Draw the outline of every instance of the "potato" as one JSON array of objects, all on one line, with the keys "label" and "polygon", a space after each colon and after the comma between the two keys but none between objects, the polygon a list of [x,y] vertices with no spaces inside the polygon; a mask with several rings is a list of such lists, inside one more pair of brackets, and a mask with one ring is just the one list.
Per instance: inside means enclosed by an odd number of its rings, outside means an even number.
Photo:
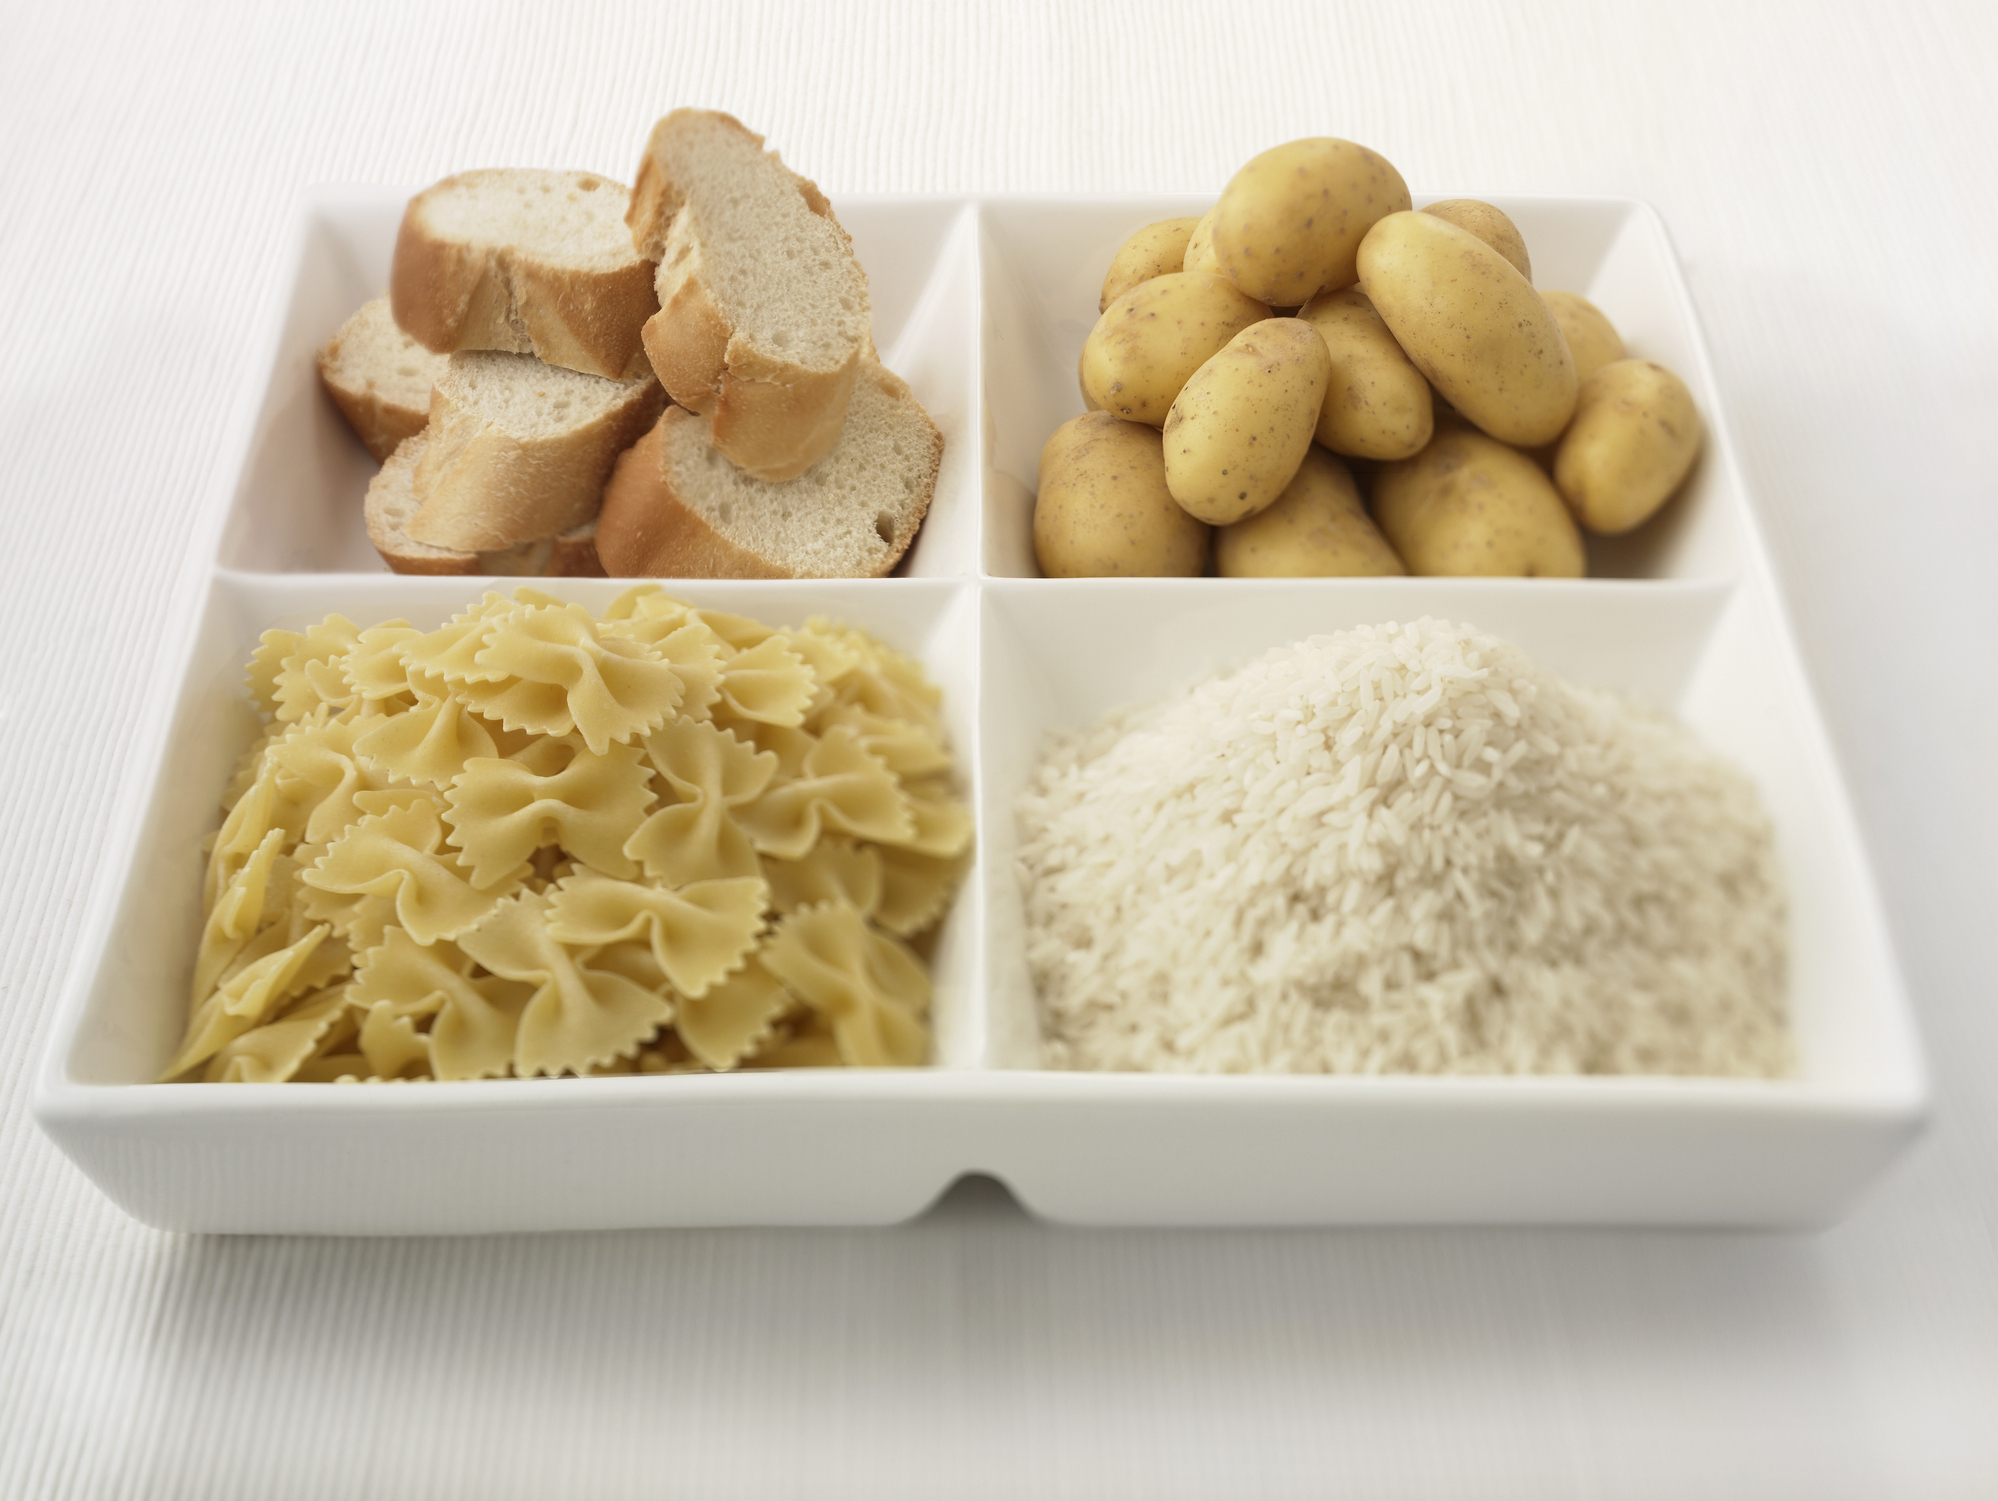
[{"label": "potato", "polygon": [[1496,251],[1528,281],[1532,280],[1530,257],[1522,236],[1509,217],[1492,205],[1478,200],[1454,199],[1430,204],[1420,211],[1442,219],[1470,233]]},{"label": "potato", "polygon": [[1212,249],[1221,273],[1248,295],[1275,306],[1299,307],[1317,293],[1353,284],[1357,276],[1355,256],[1362,239],[1380,218],[1411,206],[1407,185],[1392,165],[1368,148],[1337,138],[1308,138],[1272,148],[1251,159],[1229,182],[1211,214]]},{"label": "potato", "polygon": [[1167,273],[1141,283],[1111,302],[1085,342],[1080,375],[1086,392],[1098,406],[1122,418],[1162,426],[1175,397],[1192,374],[1242,329],[1268,316],[1268,307],[1246,296],[1222,277],[1198,273]]},{"label": "potato", "polygon": [[1402,575],[1407,570],[1367,514],[1352,476],[1339,459],[1314,445],[1307,453],[1291,483],[1271,505],[1255,515],[1216,531],[1215,552],[1218,573],[1225,577],[1310,577]]},{"label": "potato", "polygon": [[1546,443],[1561,433],[1573,411],[1578,383],[1572,356],[1551,311],[1527,281],[1499,253],[1468,232],[1432,214],[1403,212],[1384,217],[1369,231],[1358,252],[1360,286],[1412,361],[1456,410],[1489,435],[1524,448]]},{"label": "potato", "polygon": [[1086,411],[1094,411],[1101,410],[1100,404],[1096,402],[1089,392],[1084,372],[1085,351],[1084,355],[1079,355],[1078,366],[1078,385]]},{"label": "potato", "polygon": [[1383,468],[1371,494],[1375,521],[1411,572],[1420,575],[1475,576],[1582,577],[1585,562],[1582,539],[1567,508],[1542,469],[1527,457],[1472,428],[1449,425],[1418,456]]},{"label": "potato", "polygon": [[1197,370],[1174,400],[1164,426],[1165,482],[1176,502],[1201,521],[1223,526],[1265,509],[1288,487],[1309,447],[1330,375],[1330,352],[1315,328],[1301,319],[1267,319],[1241,331]]},{"label": "potato", "polygon": [[1578,381],[1586,381],[1590,374],[1603,365],[1627,357],[1623,341],[1610,321],[1594,304],[1580,294],[1564,291],[1546,291],[1541,294],[1562,332],[1576,366]]},{"label": "potato", "polygon": [[1332,371],[1315,430],[1316,441],[1335,453],[1390,461],[1410,456],[1422,449],[1432,435],[1433,409],[1429,383],[1413,365],[1367,298],[1356,286],[1320,294],[1299,311],[1299,317],[1317,328],[1331,355]]},{"label": "potato", "polygon": [[1099,301],[1099,313],[1132,287],[1159,275],[1183,270],[1187,243],[1199,219],[1189,217],[1164,220],[1145,226],[1128,238],[1113,258],[1106,273]]},{"label": "potato", "polygon": [[1074,418],[1055,431],[1042,450],[1033,520],[1034,551],[1043,575],[1050,577],[1146,576],[1195,577],[1205,572],[1211,530],[1187,514],[1174,500],[1166,486],[1159,429],[1122,420],[1102,411]]},{"label": "potato", "polygon": [[1583,527],[1609,536],[1632,529],[1650,517],[1683,482],[1699,453],[1703,434],[1699,414],[1688,389],[1676,375],[1654,362],[1626,359],[1601,365],[1582,385],[1575,415],[1556,452],[1553,475],[1558,491]]},{"label": "potato", "polygon": [[1219,264],[1213,252],[1212,237],[1213,211],[1211,210],[1197,222],[1196,227],[1188,241],[1181,270],[1189,272],[1204,272],[1210,274],[1220,274]]}]

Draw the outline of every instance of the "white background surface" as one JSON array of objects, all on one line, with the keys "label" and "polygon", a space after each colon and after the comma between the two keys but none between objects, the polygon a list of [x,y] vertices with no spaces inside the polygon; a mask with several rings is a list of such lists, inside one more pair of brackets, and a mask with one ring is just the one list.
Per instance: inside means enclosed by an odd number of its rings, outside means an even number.
[{"label": "white background surface", "polygon": [[[1998,26],[1988,5],[1087,5],[800,7],[753,4],[450,8],[0,5],[0,488],[14,582],[0,599],[0,1496],[806,1496],[1987,1497],[1998,1494],[1998,1006],[1989,972],[1998,818],[1990,771],[1998,488],[1984,459],[1998,395],[1998,284],[1992,282]],[[1632,194],[1655,202],[1676,236],[1806,655],[1851,781],[1937,1076],[1937,1126],[1843,1226],[1815,1237],[1595,1232],[1081,1233],[1041,1228],[977,1183],[913,1226],[883,1233],[664,1233],[432,1242],[224,1241],[168,1237],[125,1220],[34,1131],[25,1100],[123,764],[121,726],[179,597],[184,550],[269,297],[295,191],[314,180],[421,182],[474,165],[582,166],[627,179],[650,121],[682,102],[734,111],[829,192],[1215,191],[1249,154],[1299,134],[1342,134],[1382,150],[1420,191]]]}]

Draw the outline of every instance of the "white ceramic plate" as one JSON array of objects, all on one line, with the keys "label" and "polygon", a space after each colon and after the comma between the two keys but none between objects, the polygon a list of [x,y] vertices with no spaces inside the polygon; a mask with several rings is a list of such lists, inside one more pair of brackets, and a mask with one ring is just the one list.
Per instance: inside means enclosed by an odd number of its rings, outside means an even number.
[{"label": "white ceramic plate", "polygon": [[[916,1214],[964,1172],[995,1174],[1035,1213],[1085,1223],[1593,1222],[1788,1225],[1833,1219],[1919,1127],[1928,1098],[1920,1054],[1857,833],[1747,502],[1695,319],[1661,223],[1644,205],[1620,200],[1499,199],[1531,245],[1538,284],[1584,291],[1604,308],[1632,348],[1679,371],[1709,419],[1710,443],[1688,490],[1657,522],[1592,552],[1590,580],[1044,581],[1031,576],[1031,482],[1046,434],[1081,408],[1073,376],[1104,264],[1137,225],[1206,208],[1203,199],[852,200],[837,205],[873,284],[876,342],[934,415],[947,441],[937,500],[900,577],[870,582],[677,583],[681,595],[780,622],[838,614],[920,656],[944,687],[968,792],[980,812],[980,862],[946,921],[938,953],[934,1069],[360,1087],[150,1084],[181,1031],[198,922],[199,840],[216,825],[218,792],[252,731],[240,671],[261,630],[323,617],[441,619],[480,592],[471,581],[388,576],[365,543],[359,504],[373,466],[317,387],[312,352],[383,284],[405,190],[338,188],[311,194],[294,243],[290,290],[246,391],[231,464],[198,548],[205,600],[149,706],[156,737],[134,775],[37,1085],[33,1109],[48,1134],[119,1204],[150,1224],[200,1231],[385,1234],[741,1223],[884,1223]],[[1009,814],[1043,735],[1315,631],[1426,614],[1466,620],[1512,639],[1550,667],[1672,708],[1753,773],[1773,814],[1792,894],[1792,1007],[1802,1067],[1794,1080],[1097,1077],[1041,1071]],[[538,586],[601,608],[620,584],[569,580]]]}]

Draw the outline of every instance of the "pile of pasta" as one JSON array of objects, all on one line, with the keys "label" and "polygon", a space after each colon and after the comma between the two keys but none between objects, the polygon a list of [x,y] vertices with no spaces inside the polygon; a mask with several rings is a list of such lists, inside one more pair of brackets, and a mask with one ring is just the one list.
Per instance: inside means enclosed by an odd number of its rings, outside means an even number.
[{"label": "pile of pasta", "polygon": [[232,1082],[467,1079],[834,1065],[907,1066],[927,1060],[930,978],[917,946],[940,919],[969,859],[973,819],[953,792],[938,692],[917,664],[864,633],[819,619],[789,630],[685,604],[643,585],[621,595],[603,616],[530,589],[494,594],[432,632],[396,620],[364,629],[336,614],[305,630],[265,632],[247,675],[268,730],[237,766],[209,852],[188,1032],[161,1078]]}]

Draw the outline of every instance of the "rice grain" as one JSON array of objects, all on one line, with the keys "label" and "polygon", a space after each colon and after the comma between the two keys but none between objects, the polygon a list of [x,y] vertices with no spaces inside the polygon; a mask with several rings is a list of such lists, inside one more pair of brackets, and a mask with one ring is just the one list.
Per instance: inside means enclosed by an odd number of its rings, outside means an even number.
[{"label": "rice grain", "polygon": [[1029,952],[1049,1067],[1200,1072],[1785,1074],[1792,1064],[1785,1014],[1786,908],[1772,831],[1749,780],[1675,721],[1614,694],[1565,682],[1507,644],[1469,627],[1426,619],[1318,636],[1053,743],[1017,809]]}]

